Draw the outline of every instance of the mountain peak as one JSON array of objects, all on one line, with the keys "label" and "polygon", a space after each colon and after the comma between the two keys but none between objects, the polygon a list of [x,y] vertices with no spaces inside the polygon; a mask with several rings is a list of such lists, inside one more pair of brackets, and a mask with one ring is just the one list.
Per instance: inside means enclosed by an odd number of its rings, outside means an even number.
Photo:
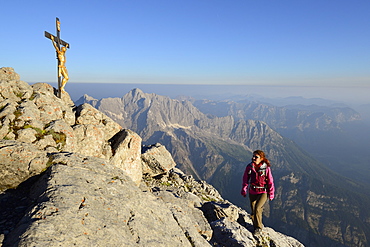
[{"label": "mountain peak", "polygon": [[131,90],[130,93],[131,94],[133,98],[140,99],[138,98],[143,98],[145,94],[142,90],[138,88],[135,88]]}]

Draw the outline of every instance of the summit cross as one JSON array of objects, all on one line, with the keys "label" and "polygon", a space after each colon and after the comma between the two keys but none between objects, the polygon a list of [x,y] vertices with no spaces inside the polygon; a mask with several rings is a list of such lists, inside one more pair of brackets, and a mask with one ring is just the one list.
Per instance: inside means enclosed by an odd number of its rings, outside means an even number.
[{"label": "summit cross", "polygon": [[65,55],[67,48],[71,48],[70,47],[69,43],[66,42],[60,38],[60,22],[58,18],[56,18],[56,36],[53,35],[46,31],[45,32],[45,37],[51,40],[56,51],[56,55],[58,60],[58,68],[57,66],[58,72],[58,97],[61,98],[62,91],[65,91],[64,87],[68,80],[69,79],[68,72],[65,65],[66,61],[66,57]]}]

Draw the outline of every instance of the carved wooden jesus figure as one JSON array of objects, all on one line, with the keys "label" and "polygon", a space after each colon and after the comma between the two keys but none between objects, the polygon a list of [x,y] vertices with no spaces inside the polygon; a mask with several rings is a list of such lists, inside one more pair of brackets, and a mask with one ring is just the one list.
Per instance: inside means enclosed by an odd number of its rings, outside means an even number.
[{"label": "carved wooden jesus figure", "polygon": [[61,91],[65,91],[64,89],[65,85],[69,79],[68,72],[65,65],[66,61],[66,57],[65,54],[68,47],[68,43],[67,46],[62,46],[59,50],[59,48],[54,40],[54,36],[51,36],[51,39],[54,46],[56,50],[58,59],[58,77],[63,77],[62,81],[61,82],[60,89]]}]

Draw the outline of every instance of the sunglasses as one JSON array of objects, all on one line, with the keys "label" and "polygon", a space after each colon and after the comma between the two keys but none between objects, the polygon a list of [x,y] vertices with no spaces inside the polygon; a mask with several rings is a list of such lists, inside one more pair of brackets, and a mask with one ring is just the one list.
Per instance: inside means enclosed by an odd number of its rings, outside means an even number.
[{"label": "sunglasses", "polygon": [[256,159],[261,158],[258,156],[254,156],[251,158]]}]

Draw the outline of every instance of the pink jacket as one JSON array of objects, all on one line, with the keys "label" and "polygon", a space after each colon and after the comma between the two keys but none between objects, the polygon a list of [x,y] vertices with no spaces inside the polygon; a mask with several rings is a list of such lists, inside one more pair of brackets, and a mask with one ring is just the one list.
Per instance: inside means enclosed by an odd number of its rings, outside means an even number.
[{"label": "pink jacket", "polygon": [[243,177],[243,180],[241,194],[244,196],[246,196],[248,188],[249,186],[249,193],[251,194],[255,194],[268,193],[269,198],[270,200],[274,199],[274,194],[275,190],[274,185],[272,173],[270,167],[266,167],[266,176],[267,188],[266,190],[262,189],[255,189],[250,185],[253,183],[258,179],[258,174],[255,169],[252,162],[246,167]]}]

